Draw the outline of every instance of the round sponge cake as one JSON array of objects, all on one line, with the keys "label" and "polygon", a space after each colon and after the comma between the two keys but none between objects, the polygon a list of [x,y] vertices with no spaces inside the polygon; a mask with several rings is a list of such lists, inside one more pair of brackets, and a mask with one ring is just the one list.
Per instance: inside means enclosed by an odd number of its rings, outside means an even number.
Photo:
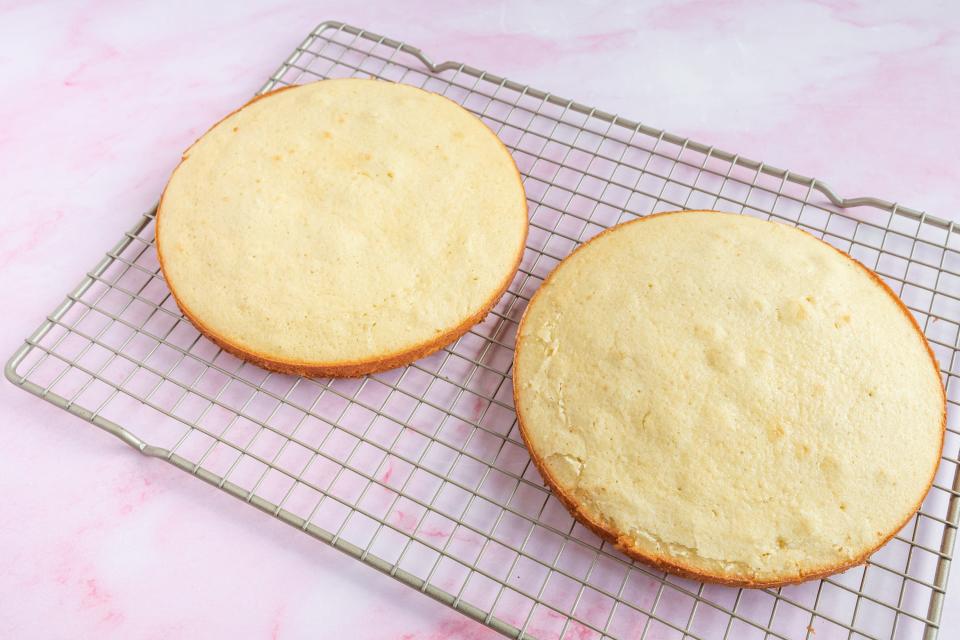
[{"label": "round sponge cake", "polygon": [[510,283],[522,257],[528,226],[526,201],[518,171],[508,151],[480,120],[446,98],[409,86],[371,80],[342,79],[288,88],[260,97],[218,123],[187,150],[166,187],[157,212],[157,247],[164,276],[182,312],[204,333],[228,351],[270,369],[312,376],[357,376],[406,364],[451,342],[483,318]]},{"label": "round sponge cake", "polygon": [[514,367],[514,396],[522,434],[543,477],[574,515],[630,556],[681,575],[738,586],[773,586],[824,576],[861,562],[906,524],[929,489],[940,457],[945,429],[945,398],[935,359],[912,316],[883,282],[848,255],[797,229],[744,216],[711,212],[681,212],[651,216],[616,227],[584,244],[557,267],[531,300],[519,328]]}]

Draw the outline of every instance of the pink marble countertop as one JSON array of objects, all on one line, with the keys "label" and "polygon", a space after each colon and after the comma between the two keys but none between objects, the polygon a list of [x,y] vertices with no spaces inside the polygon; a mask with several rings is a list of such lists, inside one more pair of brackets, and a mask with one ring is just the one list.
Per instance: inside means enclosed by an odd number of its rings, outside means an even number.
[{"label": "pink marble countertop", "polygon": [[[954,3],[849,2],[844,0],[780,3],[693,0],[553,6],[475,2],[293,3],[265,2],[252,9],[236,3],[0,2],[0,195],[0,281],[13,300],[0,321],[0,353],[11,352],[142,211],[151,208],[180,153],[209,124],[247,99],[316,23],[335,18],[416,44],[436,60],[459,60],[668,130],[825,180],[844,196],[874,195],[955,220],[960,160],[960,8]],[[498,637],[493,632],[156,460],[147,459],[92,426],[3,382],[0,398],[0,638],[330,637],[430,639]],[[941,638],[959,637],[960,587],[948,592]]]}]

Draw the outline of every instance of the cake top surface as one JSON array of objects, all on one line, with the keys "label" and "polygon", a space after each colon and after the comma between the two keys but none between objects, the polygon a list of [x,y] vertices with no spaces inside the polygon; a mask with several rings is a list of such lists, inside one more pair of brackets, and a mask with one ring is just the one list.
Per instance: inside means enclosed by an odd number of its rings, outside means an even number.
[{"label": "cake top surface", "polygon": [[909,312],[872,273],[836,249],[795,228],[742,216],[712,212],[687,212],[654,216],[616,227],[586,244],[560,264],[530,302],[518,334],[514,373],[515,395],[522,432],[541,471],[567,504],[631,555],[701,578],[746,585],[783,583],[834,571],[859,561],[897,531],[918,506],[929,487],[941,452],[944,424],[944,395],[935,361]]},{"label": "cake top surface", "polygon": [[446,98],[413,87],[372,80],[348,79],[323,81],[274,92],[252,102],[218,123],[188,150],[165,190],[158,213],[158,247],[166,278],[181,308],[205,331],[239,350],[279,362],[331,364],[361,362],[419,348],[482,312],[509,284],[523,251],[527,226],[525,195],[514,162],[495,134],[473,115]]}]

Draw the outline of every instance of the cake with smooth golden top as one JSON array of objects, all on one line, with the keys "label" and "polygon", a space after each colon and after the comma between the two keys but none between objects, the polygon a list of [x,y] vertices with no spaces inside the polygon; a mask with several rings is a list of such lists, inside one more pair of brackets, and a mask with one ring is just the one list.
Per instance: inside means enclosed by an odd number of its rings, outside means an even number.
[{"label": "cake with smooth golden top", "polygon": [[935,359],[911,314],[884,283],[852,258],[796,228],[736,215],[705,211],[655,215],[616,227],[583,245],[556,268],[531,301],[518,331],[513,390],[522,433],[545,480],[574,515],[630,556],[682,575],[739,586],[772,586],[822,576],[861,562],[902,527],[918,507],[929,488],[940,457],[945,425],[945,398]]},{"label": "cake with smooth golden top", "polygon": [[164,275],[181,310],[200,330],[230,352],[268,368],[305,375],[360,375],[408,363],[449,343],[482,319],[511,282],[522,256],[528,225],[525,195],[514,161],[494,133],[473,115],[446,98],[408,86],[371,80],[348,79],[323,81],[273,92],[257,99],[222,120],[188,149],[167,185],[157,212],[157,244]]}]

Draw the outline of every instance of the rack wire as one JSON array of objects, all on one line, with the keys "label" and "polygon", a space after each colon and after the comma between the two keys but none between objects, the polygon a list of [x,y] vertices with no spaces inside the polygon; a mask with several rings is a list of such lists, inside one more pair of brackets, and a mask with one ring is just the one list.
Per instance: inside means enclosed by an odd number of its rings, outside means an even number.
[{"label": "rack wire", "polygon": [[[148,456],[160,458],[512,638],[928,638],[936,637],[960,511],[958,396],[960,307],[960,241],[953,224],[877,198],[842,199],[821,182],[682,138],[455,62],[433,63],[415,47],[339,22],[325,22],[310,33],[259,91],[331,77],[372,77],[414,85],[450,97],[480,117],[509,147],[523,175],[532,218],[528,246],[515,281],[487,318],[446,349],[404,368],[360,379],[305,379],[268,372],[228,355],[198,333],[177,309],[160,273],[154,245],[154,211],[143,215],[13,355],[5,371],[11,382],[106,430]],[[687,208],[717,208],[796,225],[845,251],[879,273],[913,311],[937,355],[949,396],[948,426],[944,454],[933,488],[915,518],[864,565],[823,580],[775,589],[741,590],[676,578],[630,560],[574,521],[543,485],[520,438],[512,404],[510,368],[517,322],[531,295],[550,270],[578,244],[614,224],[659,211]]]}]

